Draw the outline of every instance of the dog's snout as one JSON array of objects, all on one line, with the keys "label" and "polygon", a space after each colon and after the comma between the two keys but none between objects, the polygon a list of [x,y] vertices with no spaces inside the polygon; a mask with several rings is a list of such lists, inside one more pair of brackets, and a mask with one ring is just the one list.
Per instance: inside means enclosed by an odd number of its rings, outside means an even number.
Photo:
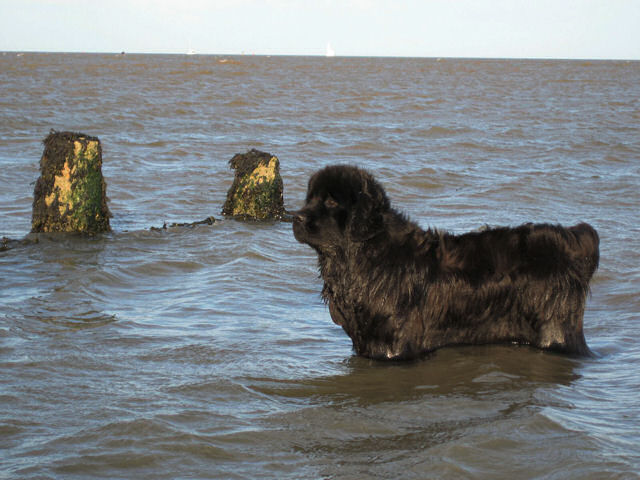
[{"label": "dog's snout", "polygon": [[292,212],[292,216],[293,214],[294,221],[305,222],[307,218],[307,217],[304,211],[303,210],[299,210]]}]

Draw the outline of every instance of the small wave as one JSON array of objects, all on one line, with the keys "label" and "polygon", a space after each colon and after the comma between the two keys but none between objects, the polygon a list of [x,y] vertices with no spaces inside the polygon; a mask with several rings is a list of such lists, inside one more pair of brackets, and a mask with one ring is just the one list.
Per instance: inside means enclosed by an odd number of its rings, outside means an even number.
[{"label": "small wave", "polygon": [[[296,148],[310,149],[308,150],[319,149],[323,149],[327,147],[332,144],[328,136],[323,138],[316,138],[308,140],[302,140],[296,144]],[[321,137],[320,135],[317,137]]]},{"label": "small wave", "polygon": [[524,138],[525,136],[525,132],[520,128],[515,127],[513,128],[509,128],[500,133],[499,136],[507,138]]},{"label": "small wave", "polygon": [[236,99],[231,100],[224,105],[227,107],[242,107],[249,106],[252,104],[244,99],[240,99],[238,98]]},{"label": "small wave", "polygon": [[379,142],[369,141],[365,141],[363,142],[355,143],[341,148],[341,151],[347,153],[358,153],[365,152],[378,151],[380,147]]},{"label": "small wave", "polygon": [[41,311],[37,311],[29,315],[25,315],[25,319],[36,320],[54,326],[76,330],[101,327],[118,321],[116,315],[102,312],[97,310],[90,309],[85,311],[80,311],[65,313],[62,312],[53,314],[45,310]]},{"label": "small wave", "polygon": [[471,132],[473,130],[463,127],[456,128],[454,127],[446,127],[436,125],[426,128],[418,129],[415,133],[416,135],[425,137],[430,138],[435,138],[452,136],[456,136],[466,134]]},{"label": "small wave", "polygon": [[192,261],[170,260],[162,260],[158,261],[144,262],[129,269],[130,272],[145,276],[168,275],[179,273],[193,273],[202,269],[204,265],[200,262]]},{"label": "small wave", "polygon": [[475,150],[473,149],[486,150],[495,151],[495,147],[490,147],[486,144],[478,143],[470,141],[463,141],[461,142],[457,142],[456,141],[455,146],[466,150]]},{"label": "small wave", "polygon": [[399,184],[396,188],[400,191],[404,191],[408,187],[416,188],[420,190],[427,189],[438,189],[444,187],[443,183],[436,180],[440,176],[435,169],[428,167],[424,167],[415,172],[410,172],[412,173],[402,175],[395,183]]},{"label": "small wave", "polygon": [[234,65],[241,65],[242,63],[242,62],[237,60],[229,59],[223,58],[225,59],[219,59],[218,62],[219,64]]},{"label": "small wave", "polygon": [[215,72],[213,70],[209,69],[201,69],[203,70],[198,70],[191,73],[192,78],[193,77],[202,76],[206,76],[213,75]]},{"label": "small wave", "polygon": [[[222,348],[216,345],[206,345],[195,343],[193,344],[174,346],[166,346],[158,349],[146,351],[138,356],[138,360],[146,362],[148,361],[155,362],[172,361],[192,365],[215,365],[228,362],[230,357],[236,352]],[[169,389],[174,392],[185,392],[193,389],[193,385],[188,384]],[[212,385],[211,389],[216,389]]]},{"label": "small wave", "polygon": [[157,140],[159,141],[153,141],[145,143],[137,143],[138,146],[147,147],[164,147],[170,144],[169,143],[168,141],[161,140]]}]

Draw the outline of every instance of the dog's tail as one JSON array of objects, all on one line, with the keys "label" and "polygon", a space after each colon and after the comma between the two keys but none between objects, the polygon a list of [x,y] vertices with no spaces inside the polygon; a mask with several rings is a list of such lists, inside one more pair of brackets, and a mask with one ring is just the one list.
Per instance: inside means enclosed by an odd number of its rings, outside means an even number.
[{"label": "dog's tail", "polygon": [[575,239],[573,243],[573,251],[574,257],[577,263],[582,266],[582,273],[584,281],[588,283],[591,278],[598,267],[599,263],[599,236],[596,230],[590,225],[586,223],[581,223],[569,228]]}]

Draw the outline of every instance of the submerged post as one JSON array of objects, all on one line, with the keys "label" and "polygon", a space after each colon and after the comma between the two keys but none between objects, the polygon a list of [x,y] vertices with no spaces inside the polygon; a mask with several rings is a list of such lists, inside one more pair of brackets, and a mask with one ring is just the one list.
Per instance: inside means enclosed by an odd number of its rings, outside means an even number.
[{"label": "submerged post", "polygon": [[227,194],[227,198],[222,210],[222,214],[248,219],[281,219],[285,214],[283,198],[283,183],[279,171],[279,161],[277,157],[265,152],[253,149],[244,154],[237,154],[229,161],[229,165],[236,171],[234,181]]},{"label": "submerged post", "polygon": [[52,131],[44,141],[45,148],[40,161],[41,174],[35,185],[32,220],[32,232],[59,232],[96,233],[110,231],[109,212],[106,201],[106,185],[102,173],[102,151],[99,139],[79,133]]}]

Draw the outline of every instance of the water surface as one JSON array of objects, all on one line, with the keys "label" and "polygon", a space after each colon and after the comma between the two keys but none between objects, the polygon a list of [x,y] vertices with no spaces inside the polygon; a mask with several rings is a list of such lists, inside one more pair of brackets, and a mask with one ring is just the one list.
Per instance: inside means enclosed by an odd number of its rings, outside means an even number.
[{"label": "water surface", "polygon": [[[41,235],[37,244],[22,245],[0,253],[0,478],[279,478],[488,478],[638,478],[640,467],[640,341],[640,231],[638,225],[640,170],[640,62],[603,62],[423,59],[24,54],[0,55],[0,236],[21,240],[30,230],[32,192],[45,137],[50,129],[78,131],[101,138],[113,232],[95,237]],[[264,150],[280,157],[287,209],[300,207],[310,174],[329,163],[350,163],[370,169],[387,189],[393,205],[421,224],[459,233],[485,225],[515,225],[525,222],[592,223],[601,235],[601,260],[585,315],[585,335],[596,358],[574,359],[517,346],[450,347],[412,364],[386,364],[353,357],[349,338],[332,322],[319,294],[321,286],[312,249],[294,241],[290,224],[243,222],[222,218],[220,212],[233,178],[227,160],[252,148]],[[212,214],[219,221],[211,226],[150,231],[151,226],[200,220]]]}]

